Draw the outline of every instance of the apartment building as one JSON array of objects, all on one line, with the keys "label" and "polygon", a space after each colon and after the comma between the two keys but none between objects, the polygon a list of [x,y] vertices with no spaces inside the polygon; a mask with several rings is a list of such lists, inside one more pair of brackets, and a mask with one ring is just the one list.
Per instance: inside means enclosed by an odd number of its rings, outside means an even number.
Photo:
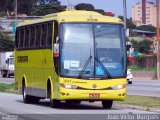
[{"label": "apartment building", "polygon": [[143,1],[139,2],[132,6],[132,20],[137,26],[144,25],[151,25],[156,26],[156,7],[155,3],[151,2],[147,2],[146,0],[141,0]]}]

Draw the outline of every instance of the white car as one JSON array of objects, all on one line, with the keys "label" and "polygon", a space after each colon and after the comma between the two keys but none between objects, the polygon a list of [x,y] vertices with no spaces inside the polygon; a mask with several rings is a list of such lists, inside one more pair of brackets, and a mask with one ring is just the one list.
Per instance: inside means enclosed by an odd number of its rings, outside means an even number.
[{"label": "white car", "polygon": [[132,84],[133,74],[132,76],[131,69],[128,69],[127,72],[127,80],[128,84]]}]

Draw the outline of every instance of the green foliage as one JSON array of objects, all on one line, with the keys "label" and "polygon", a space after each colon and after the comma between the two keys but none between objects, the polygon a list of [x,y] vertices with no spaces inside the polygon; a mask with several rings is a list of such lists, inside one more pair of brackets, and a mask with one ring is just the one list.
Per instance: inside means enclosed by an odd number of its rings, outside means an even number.
[{"label": "green foliage", "polygon": [[3,11],[0,12],[0,17],[6,16],[6,13]]},{"label": "green foliage", "polygon": [[125,101],[119,101],[115,103],[120,104],[125,104],[136,105],[146,107],[155,107],[159,108],[160,106],[160,102],[159,97],[152,97],[138,96],[130,96],[128,95],[127,94],[126,99]]},{"label": "green foliage", "polygon": [[14,49],[14,42],[12,40],[8,39],[0,39],[0,51],[13,51]]},{"label": "green foliage", "polygon": [[[128,19],[128,17],[126,21],[127,27],[127,28],[131,29],[135,29],[136,27],[136,25],[132,22],[132,18]],[[118,16],[118,18],[119,18],[123,21],[124,20],[123,16]]]},{"label": "green foliage", "polygon": [[97,9],[93,10],[103,15],[105,15],[105,11],[101,9]]},{"label": "green foliage", "polygon": [[77,4],[74,8],[77,10],[80,10],[93,11],[97,12],[103,15],[105,15],[105,11],[101,9],[95,9],[93,5],[91,4],[83,3],[79,3],[81,4]]},{"label": "green foliage", "polygon": [[151,25],[141,25],[143,26],[139,26],[135,29],[141,30],[153,32],[156,32],[156,27],[155,27]]},{"label": "green foliage", "polygon": [[54,4],[43,4],[39,5],[34,8],[33,9],[32,15],[33,14],[34,15],[41,16],[54,13],[65,11],[65,7],[60,5],[56,3]]},{"label": "green foliage", "polygon": [[136,51],[142,53],[147,53],[150,49],[151,41],[147,40],[145,40],[138,42],[134,40],[131,40],[132,45],[135,50]]},{"label": "green foliage", "polygon": [[81,10],[94,11],[95,9],[93,5],[92,4],[80,3],[81,4],[77,4],[75,7],[76,10]]},{"label": "green foliage", "polygon": [[131,69],[131,71],[155,71],[155,68],[148,68],[142,67],[135,65],[131,65],[133,66],[128,66],[128,69]]},{"label": "green foliage", "polygon": [[[27,14],[27,15],[31,15],[32,11],[33,6],[35,10],[35,7],[48,4],[59,4],[61,3],[57,0],[17,0],[17,9],[18,13]],[[4,5],[0,7],[0,11],[3,13],[4,12],[6,14],[8,12],[10,13],[14,11],[15,1],[16,0],[0,0],[0,5]],[[3,14],[1,14],[3,15],[5,15]]]},{"label": "green foliage", "polygon": [[15,84],[6,84],[0,83],[0,92],[3,92],[7,90],[13,90],[15,88]]}]

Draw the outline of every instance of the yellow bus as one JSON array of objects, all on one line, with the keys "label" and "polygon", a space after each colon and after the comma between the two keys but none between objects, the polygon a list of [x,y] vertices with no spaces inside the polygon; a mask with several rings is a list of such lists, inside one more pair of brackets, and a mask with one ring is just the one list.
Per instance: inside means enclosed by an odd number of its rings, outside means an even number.
[{"label": "yellow bus", "polygon": [[16,88],[20,90],[23,96],[23,101],[26,103],[37,102],[41,99],[50,98],[50,106],[56,108],[61,106],[61,102],[64,101],[68,104],[72,103],[80,104],[82,100],[91,102],[98,101],[102,101],[103,108],[111,108],[114,100],[124,100],[126,95],[126,50],[124,29],[122,21],[120,19],[112,17],[104,16],[98,13],[90,11],[65,11],[54,14],[50,14],[36,20],[25,21],[18,26],[16,30],[15,50],[15,72]]}]

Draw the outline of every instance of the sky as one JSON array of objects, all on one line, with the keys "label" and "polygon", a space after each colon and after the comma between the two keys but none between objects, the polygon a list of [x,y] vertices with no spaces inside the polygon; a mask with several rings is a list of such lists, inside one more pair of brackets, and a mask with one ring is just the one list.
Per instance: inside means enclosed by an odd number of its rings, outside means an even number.
[{"label": "sky", "polygon": [[[106,11],[107,12],[111,12],[115,13],[116,16],[123,15],[123,0],[71,0],[69,1],[73,4],[71,5],[75,5],[81,3],[88,3],[94,5],[95,9],[102,9]],[[132,5],[137,4],[135,3],[142,1],[140,0],[126,0],[127,4],[127,17],[130,18],[131,16],[131,9]],[[62,5],[67,5],[67,1],[69,0],[58,0],[60,1]],[[148,1],[152,1],[152,2],[156,0],[150,0]]]}]

